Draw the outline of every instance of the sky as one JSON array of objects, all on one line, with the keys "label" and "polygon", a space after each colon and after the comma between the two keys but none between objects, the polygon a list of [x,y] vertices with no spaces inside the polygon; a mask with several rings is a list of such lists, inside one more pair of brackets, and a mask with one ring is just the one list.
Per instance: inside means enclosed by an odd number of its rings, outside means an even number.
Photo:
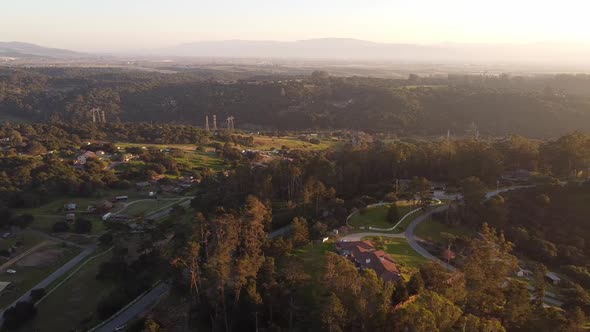
[{"label": "sky", "polygon": [[247,40],[275,40],[286,41],[319,38],[354,38],[378,42],[432,44],[447,42],[468,43],[523,43],[546,42],[590,43],[590,24],[587,20],[590,4],[588,0],[404,0],[215,0],[211,1],[191,0],[0,0],[0,41],[19,41],[81,51],[110,51],[155,48],[197,41],[240,39]]}]

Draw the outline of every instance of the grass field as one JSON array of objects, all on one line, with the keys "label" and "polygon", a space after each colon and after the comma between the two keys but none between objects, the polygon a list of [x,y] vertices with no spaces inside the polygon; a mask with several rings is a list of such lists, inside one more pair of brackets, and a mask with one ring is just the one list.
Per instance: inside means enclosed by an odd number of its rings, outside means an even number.
[{"label": "grass field", "polygon": [[14,274],[1,273],[0,277],[0,281],[6,281],[14,283],[0,294],[0,307],[5,307],[27,292],[38,283],[49,275],[55,270],[79,254],[80,249],[75,247],[63,247],[59,244],[52,244],[38,249],[17,261],[10,267],[18,272]]},{"label": "grass field", "polygon": [[38,314],[32,322],[19,331],[83,331],[87,330],[99,322],[96,312],[97,305],[101,298],[106,295],[114,289],[115,285],[111,283],[97,280],[96,277],[100,264],[111,259],[111,254],[106,255],[91,261],[80,269],[73,277],[68,280],[57,289],[42,302],[38,305]]},{"label": "grass field", "polygon": [[382,237],[378,238],[372,237],[367,239],[372,241],[375,246],[384,248],[382,249],[392,256],[401,269],[402,274],[406,280],[414,273],[418,270],[418,268],[427,260],[414,250],[408,243],[406,239],[402,238],[388,238]]},{"label": "grass field", "polygon": [[9,248],[18,242],[22,242],[23,246],[19,250],[20,253],[24,252],[29,249],[43,241],[43,237],[37,233],[31,232],[25,230],[17,235],[11,236],[5,239],[0,239],[0,250],[4,250]]},{"label": "grass field", "polygon": [[[50,202],[34,208],[15,209],[15,213],[19,214],[23,214],[27,213],[33,215],[35,219],[31,228],[47,232],[51,232],[53,226],[56,222],[65,220],[65,216],[67,212],[63,211],[63,206],[68,203],[73,203],[77,204],[77,210],[72,212],[76,213],[76,218],[84,218],[90,220],[93,225],[91,234],[95,235],[102,234],[105,229],[104,224],[99,215],[88,213],[86,211],[89,205],[105,200],[109,200],[116,196],[121,195],[129,196],[130,199],[145,198],[142,194],[133,190],[102,190],[89,197],[58,197]],[[117,211],[122,204],[119,203],[114,206],[113,211]]]},{"label": "grass field", "polygon": [[[349,219],[349,224],[356,228],[364,227],[391,228],[398,222],[392,223],[387,220],[387,216],[389,208],[389,205],[383,205],[366,209],[364,213],[357,213]],[[397,233],[403,232],[411,220],[420,213],[416,213],[416,215],[409,217],[392,232]],[[401,205],[398,210],[400,219],[415,208],[410,205]]]},{"label": "grass field", "polygon": [[326,261],[325,254],[328,252],[335,252],[335,247],[334,243],[326,242],[327,243],[310,244],[304,247],[294,250],[293,254],[297,257],[301,258],[306,272],[313,278],[319,278],[323,272],[325,265]]},{"label": "grass field", "polygon": [[[222,170],[226,166],[223,159],[218,156],[214,151],[196,151],[196,145],[188,144],[141,144],[117,142],[115,145],[122,148],[135,147],[152,147],[160,149],[173,148],[179,149],[184,151],[184,156],[174,158],[178,163],[183,165],[185,169],[208,168],[215,170]],[[144,161],[134,160],[128,163],[119,165],[115,169],[119,171],[128,165],[143,165]]]},{"label": "grass field", "polygon": [[158,209],[163,206],[167,204],[172,201],[162,201],[160,202],[154,199],[152,200],[141,201],[131,204],[119,212],[129,216],[135,216],[141,214],[147,214]]},{"label": "grass field", "polygon": [[290,149],[309,150],[324,150],[335,146],[339,142],[332,140],[324,139],[320,139],[320,144],[313,144],[299,139],[295,137],[283,137],[279,138],[275,137],[259,136],[254,136],[255,149],[264,150],[270,150],[274,149],[278,150],[285,146]]},{"label": "grass field", "polygon": [[432,219],[428,219],[421,223],[416,227],[415,234],[419,237],[425,240],[440,244],[445,244],[445,241],[441,234],[444,233],[449,233],[458,236],[470,236],[474,232],[464,227],[456,226],[450,226],[434,220]]}]

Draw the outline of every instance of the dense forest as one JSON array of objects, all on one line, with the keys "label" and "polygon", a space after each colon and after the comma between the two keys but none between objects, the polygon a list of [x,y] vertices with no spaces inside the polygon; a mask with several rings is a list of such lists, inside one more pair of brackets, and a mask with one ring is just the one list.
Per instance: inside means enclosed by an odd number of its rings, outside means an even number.
[{"label": "dense forest", "polygon": [[516,134],[540,138],[556,137],[572,130],[590,130],[590,79],[587,75],[525,76],[458,76],[422,78],[412,74],[407,80],[352,77],[331,77],[321,71],[305,77],[255,77],[245,80],[243,75],[224,75],[218,72],[189,71],[175,74],[159,74],[107,69],[62,69],[58,68],[16,69],[0,69],[0,112],[15,119],[85,123],[93,121],[90,110],[97,107],[104,111],[106,122],[160,122],[204,125],[204,116],[216,114],[221,128],[227,116],[235,116],[237,127],[291,130],[314,129],[355,129],[373,132],[391,132],[401,135],[444,135],[448,131],[457,136],[478,134],[496,136]]}]

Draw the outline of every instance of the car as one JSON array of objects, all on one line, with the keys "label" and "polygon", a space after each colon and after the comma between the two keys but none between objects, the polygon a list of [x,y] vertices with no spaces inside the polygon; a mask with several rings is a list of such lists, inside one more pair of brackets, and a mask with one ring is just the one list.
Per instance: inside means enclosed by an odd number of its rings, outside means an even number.
[{"label": "car", "polygon": [[10,274],[15,274],[16,272],[16,270],[12,269],[7,269],[6,272]]},{"label": "car", "polygon": [[8,232],[6,234],[5,232],[2,236],[2,238],[7,238],[12,234]]},{"label": "car", "polygon": [[127,324],[122,324],[124,325],[119,326],[114,329],[114,331],[120,331],[124,330],[127,326]]}]

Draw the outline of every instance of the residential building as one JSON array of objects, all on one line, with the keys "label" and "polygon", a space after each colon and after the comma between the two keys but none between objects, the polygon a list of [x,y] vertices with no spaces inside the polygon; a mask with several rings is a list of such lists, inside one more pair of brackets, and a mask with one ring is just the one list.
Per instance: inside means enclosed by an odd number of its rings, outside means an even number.
[{"label": "residential building", "polygon": [[336,244],[336,248],[339,254],[348,257],[361,269],[372,269],[381,278],[386,281],[396,282],[402,278],[401,274],[393,258],[382,250],[377,250],[370,241],[357,241],[355,242],[340,242]]}]

